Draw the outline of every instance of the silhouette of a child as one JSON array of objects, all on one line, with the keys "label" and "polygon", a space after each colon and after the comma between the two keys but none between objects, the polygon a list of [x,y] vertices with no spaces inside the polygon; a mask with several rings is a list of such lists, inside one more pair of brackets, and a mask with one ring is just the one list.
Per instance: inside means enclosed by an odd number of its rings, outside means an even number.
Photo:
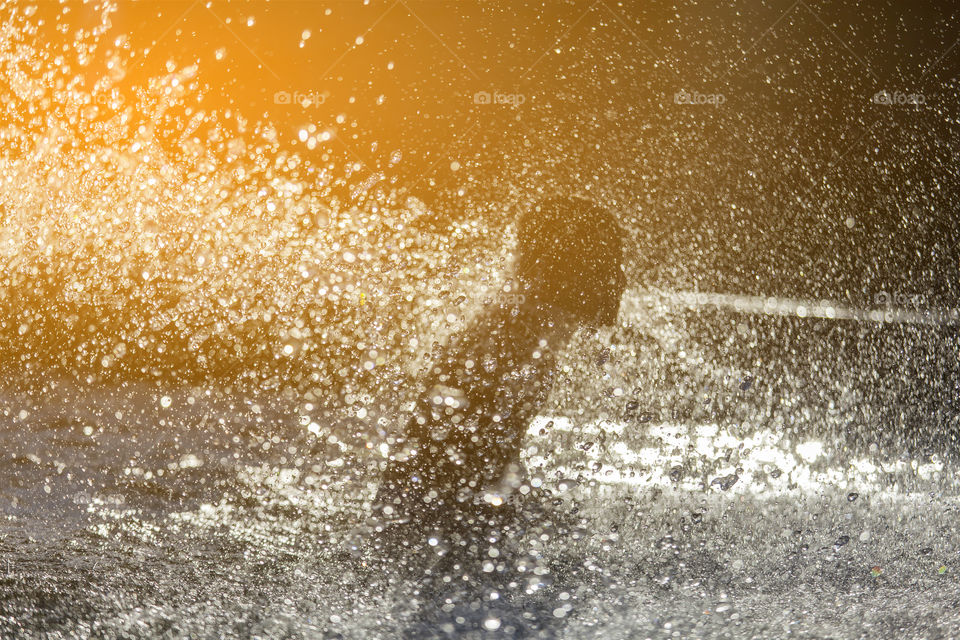
[{"label": "silhouette of a child", "polygon": [[519,219],[517,255],[512,275],[520,290],[513,295],[500,296],[460,337],[453,339],[424,382],[425,389],[397,450],[386,467],[375,503],[378,510],[388,519],[429,521],[464,512],[510,483],[526,430],[548,396],[554,378],[555,354],[562,350],[579,327],[611,324],[615,320],[625,285],[623,270],[624,233],[612,215],[587,201],[568,197],[539,201]]}]

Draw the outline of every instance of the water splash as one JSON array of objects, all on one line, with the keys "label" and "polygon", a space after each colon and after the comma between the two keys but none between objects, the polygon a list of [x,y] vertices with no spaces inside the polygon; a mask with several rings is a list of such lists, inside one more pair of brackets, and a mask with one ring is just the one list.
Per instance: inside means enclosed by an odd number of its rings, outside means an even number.
[{"label": "water splash", "polygon": [[[35,10],[7,3],[0,54],[0,74],[6,85],[0,156],[0,253],[3,257],[2,295],[8,302],[2,322],[9,356],[31,371],[53,366],[75,376],[201,379],[210,375],[252,379],[259,384],[331,391],[333,380],[348,394],[358,380],[388,369],[405,381],[400,362],[414,360],[440,336],[461,325],[503,263],[502,249],[480,256],[494,241],[474,219],[456,226],[449,237],[412,228],[426,208],[394,187],[386,175],[352,161],[318,166],[280,143],[277,130],[266,122],[249,122],[232,111],[204,108],[205,87],[198,64],[178,68],[168,61],[165,73],[136,85],[124,80],[152,51],[135,51],[123,38],[107,41],[114,4],[96,4],[97,24],[68,36],[62,51],[41,37]],[[93,59],[105,58],[109,73],[97,77],[90,68]]]}]

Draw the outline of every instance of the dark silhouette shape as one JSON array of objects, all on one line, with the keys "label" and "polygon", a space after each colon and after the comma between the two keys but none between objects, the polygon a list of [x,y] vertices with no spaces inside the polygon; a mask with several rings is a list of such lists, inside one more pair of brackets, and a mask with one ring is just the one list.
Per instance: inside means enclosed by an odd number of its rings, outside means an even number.
[{"label": "dark silhouette shape", "polygon": [[583,199],[561,198],[538,202],[518,220],[518,253],[514,268],[515,290],[503,293],[461,336],[455,336],[424,381],[425,391],[384,473],[375,507],[387,520],[411,520],[432,526],[468,521],[486,513],[498,502],[522,482],[517,463],[523,436],[552,388],[556,352],[563,349],[578,327],[611,324],[616,317],[625,283],[623,272],[623,232],[612,215]]}]

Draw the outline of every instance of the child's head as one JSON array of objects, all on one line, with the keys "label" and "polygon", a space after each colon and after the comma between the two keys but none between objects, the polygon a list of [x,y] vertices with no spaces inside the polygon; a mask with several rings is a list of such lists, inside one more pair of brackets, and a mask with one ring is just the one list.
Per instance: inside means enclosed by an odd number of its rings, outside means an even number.
[{"label": "child's head", "polygon": [[573,314],[581,323],[591,325],[608,325],[615,321],[626,282],[623,270],[624,232],[614,217],[605,210],[585,200],[577,198],[554,198],[535,203],[518,221],[518,254],[515,270],[519,279],[527,285],[527,297],[532,296],[539,303],[561,308]]}]

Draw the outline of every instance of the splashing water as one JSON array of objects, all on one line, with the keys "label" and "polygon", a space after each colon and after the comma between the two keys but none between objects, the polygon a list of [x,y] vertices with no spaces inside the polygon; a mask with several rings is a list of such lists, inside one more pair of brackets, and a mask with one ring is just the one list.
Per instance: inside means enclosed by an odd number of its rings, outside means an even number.
[{"label": "splashing water", "polygon": [[[459,326],[479,295],[493,290],[500,261],[481,257],[481,249],[492,244],[476,221],[467,221],[447,239],[410,230],[424,206],[381,184],[384,178],[346,163],[339,178],[334,164],[319,169],[280,147],[276,130],[265,124],[251,125],[236,114],[204,110],[196,66],[174,68],[143,86],[124,87],[125,67],[137,64],[137,57],[123,41],[103,42],[112,9],[102,8],[98,27],[78,31],[67,56],[31,48],[29,41],[38,31],[30,9],[7,8],[14,19],[4,24],[3,75],[11,81],[4,105],[2,184],[4,287],[7,300],[18,300],[4,323],[9,357],[30,369],[60,365],[71,373],[121,377],[200,379],[212,374],[298,388],[317,387],[329,394],[334,377],[346,391],[373,368],[393,367],[420,354],[416,347]],[[84,64],[96,55],[107,56],[110,75],[85,84]],[[460,246],[457,263],[451,248]]]},{"label": "splashing water", "polygon": [[[789,635],[957,634],[957,486],[951,469],[958,420],[948,401],[882,374],[896,363],[921,379],[957,380],[953,325],[825,301],[719,294],[698,299],[631,286],[614,329],[579,333],[559,364],[560,377],[543,415],[532,422],[523,452],[526,475],[512,495],[489,495],[490,508],[515,512],[500,531],[483,540],[419,530],[400,552],[376,547],[382,524],[369,516],[377,481],[409,414],[416,378],[440,356],[444,340],[512,289],[504,274],[513,248],[500,203],[472,202],[472,212],[442,230],[423,222],[432,211],[389,172],[329,153],[322,163],[285,147],[276,128],[206,104],[201,65],[166,64],[164,73],[139,82],[134,71],[149,53],[109,34],[115,5],[91,6],[94,25],[72,31],[62,47],[40,45],[43,29],[61,28],[55,8],[6,2],[0,24],[0,314],[6,383],[0,387],[0,518],[0,636],[191,637],[571,637],[739,637]],[[309,150],[336,138],[303,130]],[[314,37],[298,27],[301,48]]]}]

